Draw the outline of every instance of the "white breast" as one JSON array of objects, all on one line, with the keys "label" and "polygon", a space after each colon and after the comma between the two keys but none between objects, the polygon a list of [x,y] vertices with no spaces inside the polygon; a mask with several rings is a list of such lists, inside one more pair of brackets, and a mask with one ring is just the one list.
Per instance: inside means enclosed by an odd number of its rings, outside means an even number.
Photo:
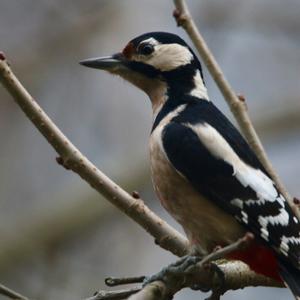
[{"label": "white breast", "polygon": [[244,234],[244,230],[233,217],[223,211],[208,200],[192,187],[184,177],[178,173],[168,160],[162,145],[161,135],[164,124],[163,120],[157,128],[152,133],[150,140],[150,159],[152,179],[155,191],[164,207],[183,227],[191,244],[197,246],[198,250],[205,253],[210,252],[218,245],[225,245],[236,240]]}]

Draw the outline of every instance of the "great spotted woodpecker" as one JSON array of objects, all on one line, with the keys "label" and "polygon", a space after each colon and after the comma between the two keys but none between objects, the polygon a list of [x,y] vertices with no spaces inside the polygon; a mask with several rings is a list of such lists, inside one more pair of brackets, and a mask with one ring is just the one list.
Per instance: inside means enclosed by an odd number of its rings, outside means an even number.
[{"label": "great spotted woodpecker", "polygon": [[162,32],[151,32],[139,36],[128,43],[122,52],[110,56],[85,60],[80,63],[85,66],[104,70],[122,77],[144,91],[151,99],[153,111],[153,124],[150,139],[150,157],[152,177],[155,190],[163,206],[182,226],[190,242],[202,254],[210,253],[216,246],[224,246],[235,241],[249,231],[255,235],[255,241],[249,248],[232,253],[229,258],[242,260],[257,272],[283,282],[291,289],[296,298],[300,300],[300,226],[299,221],[289,206],[285,198],[281,195],[267,172],[240,133],[209,99],[204,82],[201,64],[189,46],[178,35]]}]

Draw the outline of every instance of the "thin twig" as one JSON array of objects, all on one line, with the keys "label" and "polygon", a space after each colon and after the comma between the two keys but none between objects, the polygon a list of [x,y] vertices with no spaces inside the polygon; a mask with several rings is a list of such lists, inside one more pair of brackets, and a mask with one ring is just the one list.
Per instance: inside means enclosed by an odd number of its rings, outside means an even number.
[{"label": "thin twig", "polygon": [[229,254],[233,252],[238,250],[242,250],[249,246],[249,245],[255,238],[253,234],[249,232],[247,232],[243,237],[237,240],[237,241],[222,248],[217,249],[213,252],[204,257],[197,265],[197,267],[200,267],[212,261],[220,259],[225,257]]},{"label": "thin twig", "polygon": [[11,299],[20,300],[28,300],[30,299],[13,290],[1,284],[0,285],[0,294],[5,296]]},{"label": "thin twig", "polygon": [[125,299],[141,290],[141,288],[139,287],[133,287],[135,288],[121,290],[115,291],[100,291],[95,294],[95,295],[89,298],[84,299],[87,300],[120,300]]},{"label": "thin twig", "polygon": [[[273,179],[280,191],[289,202],[290,206],[294,207],[291,198],[280,179],[272,165],[255,130],[248,114],[245,101],[241,101],[234,91],[225,77],[221,69],[207,45],[204,39],[196,26],[187,6],[185,0],[173,0],[176,8],[173,14],[177,22],[178,26],[182,26],[190,37],[203,60],[207,68],[214,79],[229,106],[242,132],[253,150],[267,171]],[[294,209],[298,216],[299,216],[298,211]]]},{"label": "thin twig", "polygon": [[128,300],[163,300],[172,299],[170,294],[168,293],[170,292],[169,285],[161,281],[155,281],[148,284],[138,292],[129,297]]},{"label": "thin twig", "polygon": [[109,277],[105,279],[105,283],[106,285],[111,287],[120,285],[136,283],[142,283],[145,279],[147,277],[143,276],[137,276],[133,277],[129,277],[119,278]]},{"label": "thin twig", "polygon": [[3,52],[0,57],[0,80],[26,115],[52,146],[60,156],[57,160],[59,163],[75,172],[108,200],[141,226],[154,237],[157,244],[179,256],[186,254],[187,250],[187,239],[148,208],[141,199],[133,197],[129,194],[93,165],[67,138],[46,114],[15,76],[6,61]]}]

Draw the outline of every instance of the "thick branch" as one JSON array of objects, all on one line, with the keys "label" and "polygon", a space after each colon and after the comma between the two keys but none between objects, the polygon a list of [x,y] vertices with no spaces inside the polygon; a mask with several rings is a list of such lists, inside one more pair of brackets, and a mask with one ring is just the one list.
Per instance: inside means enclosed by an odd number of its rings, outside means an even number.
[{"label": "thick branch", "polygon": [[247,232],[245,236],[233,243],[223,248],[220,248],[204,257],[201,261],[193,265],[187,265],[183,270],[181,266],[179,273],[177,264],[169,266],[164,272],[163,281],[157,280],[147,285],[140,291],[132,295],[129,299],[132,300],[153,300],[151,299],[163,300],[172,299],[177,292],[183,288],[188,287],[199,286],[213,290],[213,295],[221,295],[229,290],[233,290],[242,288],[246,286],[256,286],[258,281],[260,286],[262,279],[265,286],[282,287],[282,285],[278,282],[269,278],[261,276],[249,270],[248,266],[240,262],[227,262],[224,265],[219,261],[218,267],[223,273],[225,277],[222,278],[221,289],[220,288],[220,280],[213,269],[209,267],[208,263],[222,259],[232,252],[244,249],[253,241],[254,235]]},{"label": "thick branch", "polygon": [[154,237],[156,242],[163,248],[172,252],[177,255],[181,256],[185,254],[187,250],[187,240],[173,228],[160,218],[145,205],[141,199],[137,199],[130,195],[98,169],[75,147],[52,121],[22,85],[13,73],[6,61],[3,52],[0,56],[0,79],[3,84],[23,111],[36,127],[53,147],[60,156],[58,160],[61,164],[75,172],[114,205],[120,209],[141,226]]},{"label": "thick branch", "polygon": [[[277,287],[283,287],[280,283],[251,271],[247,265],[239,261],[224,261],[226,260],[217,262],[218,267],[225,275],[223,284],[227,291],[230,290],[236,290],[251,286],[256,287],[260,286]],[[131,296],[128,300],[150,300],[154,299],[159,300],[164,300],[169,299],[170,295],[174,294],[180,290],[182,286],[171,285],[160,281],[155,281],[148,285],[143,289]],[[201,286],[211,288],[212,290],[217,289],[220,285],[220,281],[214,271],[200,268],[195,272],[193,281]],[[154,294],[157,298],[152,298]]]},{"label": "thick branch", "polygon": [[[175,7],[174,16],[177,22],[178,26],[182,26],[190,37],[198,51],[211,75],[214,79],[229,106],[242,132],[253,150],[261,162],[272,177],[281,192],[289,202],[292,208],[294,206],[288,193],[268,158],[266,153],[250,119],[245,103],[245,101],[241,101],[234,91],[225,77],[221,69],[194,22],[189,11],[185,0],[174,0]],[[298,214],[298,210],[294,209],[297,214]]]}]

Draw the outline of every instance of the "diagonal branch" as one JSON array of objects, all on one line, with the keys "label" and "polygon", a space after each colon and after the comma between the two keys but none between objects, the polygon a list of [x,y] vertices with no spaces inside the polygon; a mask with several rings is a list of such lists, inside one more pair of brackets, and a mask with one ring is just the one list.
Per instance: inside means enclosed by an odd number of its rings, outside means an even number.
[{"label": "diagonal branch", "polygon": [[11,299],[20,300],[28,300],[30,299],[13,290],[1,284],[0,285],[0,295],[3,295]]},{"label": "diagonal branch", "polygon": [[294,206],[288,193],[272,165],[255,130],[248,113],[247,112],[246,104],[244,98],[237,96],[224,75],[221,69],[201,34],[196,26],[187,6],[185,0],[174,0],[175,9],[173,14],[177,22],[178,26],[182,26],[193,42],[211,75],[215,81],[229,106],[242,132],[253,150],[269,174],[270,174],[280,191],[289,202],[290,206],[294,208],[295,213],[299,216],[298,210]]},{"label": "diagonal branch", "polygon": [[76,173],[109,201],[141,226],[150,234],[155,238],[156,243],[166,250],[170,251],[179,256],[186,254],[187,248],[187,240],[178,232],[159,217],[147,207],[138,195],[130,195],[98,169],[76,148],[52,121],[28,92],[22,85],[12,71],[6,61],[3,53],[0,53],[0,80],[26,115],[52,146],[60,156],[57,161],[68,169],[70,169]]},{"label": "diagonal branch", "polygon": [[133,287],[135,288],[121,290],[115,291],[100,291],[96,293],[91,297],[84,299],[87,300],[119,300],[126,299],[133,294],[141,290],[140,289],[139,287]]}]

